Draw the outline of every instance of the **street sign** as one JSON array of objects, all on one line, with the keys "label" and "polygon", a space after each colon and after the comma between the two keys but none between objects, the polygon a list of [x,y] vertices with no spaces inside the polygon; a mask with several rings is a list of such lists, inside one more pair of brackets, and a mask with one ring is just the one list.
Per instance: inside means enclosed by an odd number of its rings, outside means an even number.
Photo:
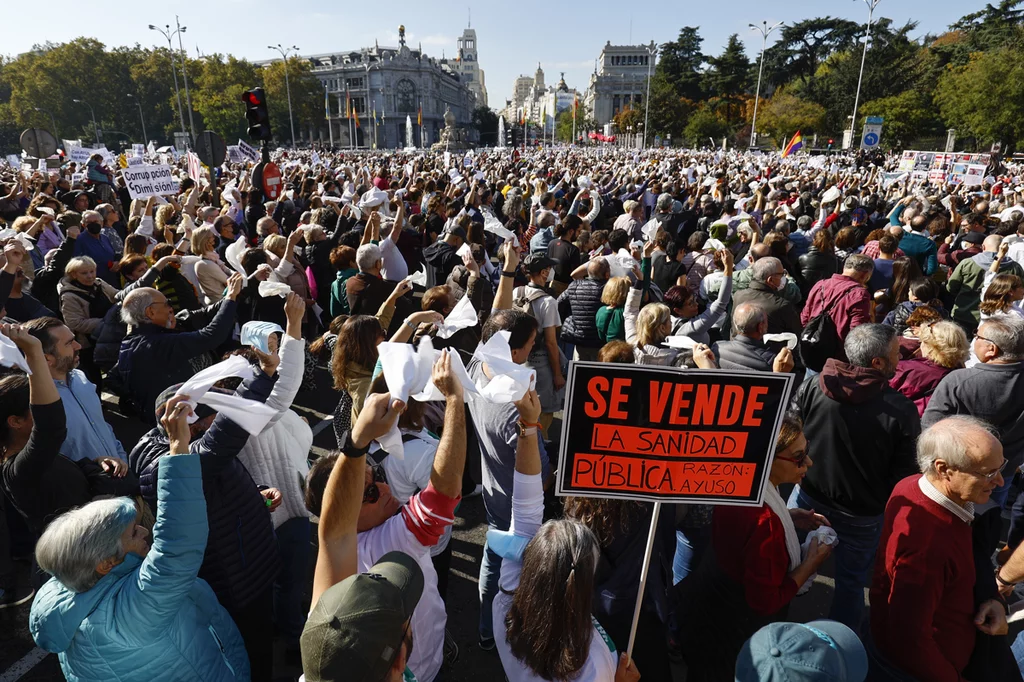
[{"label": "street sign", "polygon": [[57,149],[57,140],[52,134],[43,129],[33,128],[24,130],[20,137],[20,143],[24,151],[29,155],[38,158],[46,158],[56,153]]},{"label": "street sign", "polygon": [[724,370],[706,371],[635,365],[609,365],[605,363],[577,362],[570,364],[556,494],[660,502],[695,502],[717,505],[760,505],[793,381],[792,374]]},{"label": "street sign", "polygon": [[210,168],[218,167],[224,162],[227,152],[226,146],[222,138],[217,134],[211,131],[204,131],[198,135],[195,147],[195,151],[201,162]]},{"label": "street sign", "polygon": [[873,149],[879,146],[882,131],[883,117],[867,116],[863,130],[861,144],[861,149]]},{"label": "street sign", "polygon": [[277,166],[272,162],[268,162],[263,166],[262,173],[262,186],[267,198],[271,200],[276,200],[281,193],[282,185],[282,180],[281,173]]}]

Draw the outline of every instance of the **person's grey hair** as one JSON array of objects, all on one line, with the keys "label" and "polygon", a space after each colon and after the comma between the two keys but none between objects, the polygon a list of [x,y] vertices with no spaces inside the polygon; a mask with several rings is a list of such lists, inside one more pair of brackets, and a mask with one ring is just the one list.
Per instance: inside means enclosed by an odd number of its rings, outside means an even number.
[{"label": "person's grey hair", "polygon": [[805,215],[801,215],[797,220],[797,229],[801,231],[806,231],[810,229],[813,224],[813,220],[811,216]]},{"label": "person's grey hair", "polygon": [[978,436],[980,432],[997,439],[995,430],[988,422],[965,415],[955,415],[938,421],[922,432],[917,441],[917,461],[920,472],[927,476],[933,473],[935,462],[940,459],[956,470],[969,470],[974,464],[969,454],[970,447],[978,445]]},{"label": "person's grey hair", "polygon": [[542,229],[553,226],[555,223],[556,216],[553,212],[544,210],[545,211],[540,211],[537,219],[538,227]]},{"label": "person's grey hair", "polygon": [[275,223],[275,222],[271,216],[264,216],[257,221],[257,232],[259,236],[266,236],[268,233],[268,226]]},{"label": "person's grey hair", "polygon": [[656,210],[663,212],[667,212],[671,210],[674,198],[671,194],[664,192],[658,196],[656,204]]},{"label": "person's grey hair", "polygon": [[874,260],[865,255],[861,254],[851,254],[846,259],[844,263],[844,272],[851,271],[859,273],[872,273],[874,269]]},{"label": "person's grey hair", "polygon": [[50,523],[37,542],[35,550],[36,560],[41,569],[54,577],[67,588],[77,593],[87,592],[102,578],[95,566],[107,558],[121,559],[126,555],[120,539],[127,528],[134,524],[138,513],[135,503],[130,498],[120,497],[95,501],[65,513]]},{"label": "person's grey hair", "polygon": [[748,337],[757,332],[761,324],[767,321],[767,316],[763,308],[755,304],[749,303],[742,303],[734,310],[732,327],[733,335],[743,335]]},{"label": "person's grey hair", "polygon": [[752,266],[753,279],[763,283],[767,281],[771,276],[775,275],[782,266],[781,261],[775,257],[768,256],[758,259]]},{"label": "person's grey hair", "polygon": [[131,326],[138,326],[147,322],[146,311],[153,303],[157,290],[149,287],[141,287],[131,291],[123,300],[120,315],[122,322]]},{"label": "person's grey hair", "polygon": [[589,263],[587,272],[589,277],[596,280],[607,280],[610,276],[610,266],[605,258],[598,258],[593,260]]},{"label": "person's grey hair", "polygon": [[749,240],[753,238],[753,232],[752,228],[748,225],[744,223],[739,225],[736,230],[738,234],[745,236]]},{"label": "person's grey hair", "polygon": [[984,321],[981,325],[984,329],[983,336],[1000,349],[999,359],[1008,362],[1016,362],[1024,360],[1024,320],[1020,320],[1016,315],[995,315]]},{"label": "person's grey hair", "polygon": [[379,246],[374,244],[364,244],[358,248],[356,255],[356,262],[358,269],[362,272],[368,272],[374,268],[378,262],[382,260],[382,254]]},{"label": "person's grey hair", "polygon": [[892,326],[882,324],[866,323],[854,327],[848,335],[844,343],[844,350],[850,364],[860,367],[871,367],[873,358],[888,358],[893,341],[897,338],[895,330]]}]

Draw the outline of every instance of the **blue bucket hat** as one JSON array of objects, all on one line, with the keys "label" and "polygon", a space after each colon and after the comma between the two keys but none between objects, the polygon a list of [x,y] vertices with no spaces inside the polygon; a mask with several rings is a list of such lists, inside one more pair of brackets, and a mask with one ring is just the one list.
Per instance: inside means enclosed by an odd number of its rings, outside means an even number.
[{"label": "blue bucket hat", "polygon": [[762,628],[743,645],[735,669],[735,682],[864,682],[868,671],[868,660],[864,646],[852,629],[838,622],[822,620],[805,624],[789,623],[773,623]]}]

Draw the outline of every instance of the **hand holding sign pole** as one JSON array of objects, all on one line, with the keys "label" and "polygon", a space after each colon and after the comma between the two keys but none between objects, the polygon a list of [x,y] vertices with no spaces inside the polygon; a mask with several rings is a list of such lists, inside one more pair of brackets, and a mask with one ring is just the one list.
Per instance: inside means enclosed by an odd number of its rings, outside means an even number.
[{"label": "hand holding sign pole", "polygon": [[663,502],[760,506],[793,381],[791,374],[717,370],[688,370],[638,365],[608,365],[604,363],[574,362],[570,366],[555,494],[651,501],[654,505],[627,655],[631,655],[653,547],[654,533]]}]

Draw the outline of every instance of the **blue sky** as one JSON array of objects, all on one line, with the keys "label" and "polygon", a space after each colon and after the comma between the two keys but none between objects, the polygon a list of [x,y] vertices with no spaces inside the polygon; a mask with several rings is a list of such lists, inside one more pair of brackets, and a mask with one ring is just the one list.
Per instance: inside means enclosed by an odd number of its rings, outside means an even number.
[{"label": "blue sky", "polygon": [[[173,23],[175,8],[187,30],[183,41],[190,54],[222,52],[254,60],[276,56],[265,47],[270,44],[297,45],[306,54],[355,49],[379,41],[381,45],[397,45],[397,26],[404,23],[411,46],[421,43],[428,56],[455,55],[456,40],[466,25],[468,4],[414,2],[410,0],[344,3],[303,0],[272,2],[265,0],[227,0],[205,3],[144,3],[112,0],[102,3],[102,10],[84,10],[80,0],[51,0],[46,3],[46,14],[59,20],[39,22],[39,6],[22,2],[14,3],[4,11],[7,26],[0,50],[13,56],[45,41],[62,42],[85,34],[110,45],[157,45],[165,39],[146,25]],[[563,70],[568,85],[583,90],[605,41],[615,44],[633,44],[673,41],[682,25],[699,25],[705,53],[718,54],[730,34],[739,33],[752,60],[760,50],[761,36],[747,27],[751,23],[795,22],[808,17],[830,15],[865,22],[868,9],[862,0],[733,0],[729,2],[682,3],[677,0],[652,0],[642,3],[598,1],[586,3],[530,2],[474,4],[471,25],[477,30],[480,63],[485,72],[491,108],[502,108],[516,76],[533,73],[539,60],[551,85]],[[876,13],[901,25],[911,19],[919,21],[918,34],[941,32],[960,17],[985,6],[981,0],[954,3],[950,0],[882,0]]]}]

